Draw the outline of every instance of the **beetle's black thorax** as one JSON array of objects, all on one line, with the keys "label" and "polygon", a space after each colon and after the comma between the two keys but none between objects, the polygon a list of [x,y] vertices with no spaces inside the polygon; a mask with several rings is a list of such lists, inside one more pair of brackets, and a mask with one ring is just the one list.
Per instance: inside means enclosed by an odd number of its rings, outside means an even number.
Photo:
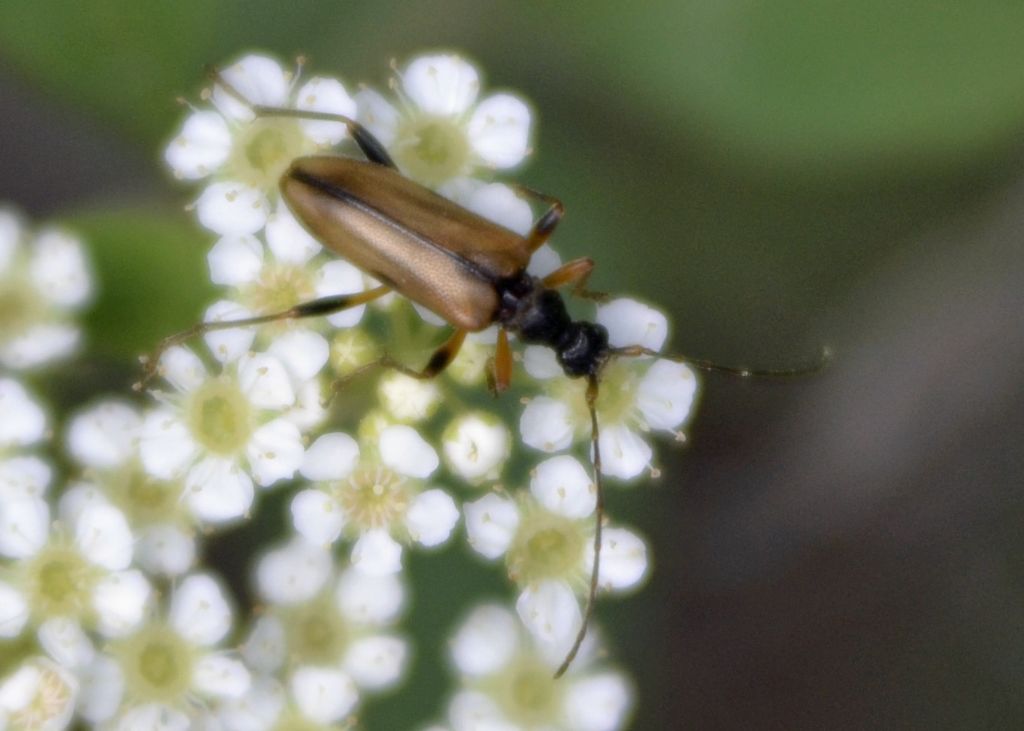
[{"label": "beetle's black thorax", "polygon": [[501,280],[495,285],[501,298],[496,321],[526,343],[550,346],[554,351],[567,376],[574,377],[596,375],[609,355],[607,330],[599,324],[572,320],[561,296],[557,291],[544,287],[540,280],[526,273]]}]

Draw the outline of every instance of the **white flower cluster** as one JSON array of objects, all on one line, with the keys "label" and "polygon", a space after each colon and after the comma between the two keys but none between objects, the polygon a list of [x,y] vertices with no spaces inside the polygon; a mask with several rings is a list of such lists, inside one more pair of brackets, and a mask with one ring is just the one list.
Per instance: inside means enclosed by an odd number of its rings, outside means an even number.
[{"label": "white flower cluster", "polygon": [[[367,367],[385,353],[415,367],[443,338],[444,322],[395,294],[322,318],[294,319],[206,332],[201,343],[178,342],[161,353],[145,405],[114,397],[84,407],[59,428],[15,372],[69,353],[79,335],[68,315],[88,299],[91,280],[79,245],[67,233],[44,231],[28,242],[19,218],[0,212],[0,363],[9,374],[0,376],[0,729],[64,729],[73,721],[105,731],[163,730],[272,731],[337,728],[350,723],[365,700],[402,682],[414,648],[400,627],[407,601],[407,551],[435,551],[464,530],[469,547],[487,561],[502,562],[517,598],[472,609],[451,639],[451,661],[458,680],[441,727],[455,731],[518,730],[614,731],[626,725],[633,695],[628,678],[609,664],[593,627],[564,678],[553,676],[581,629],[595,561],[598,497],[590,456],[591,421],[584,382],[566,377],[550,350],[526,347],[512,384],[516,394],[492,401],[485,388],[495,349],[494,330],[471,335],[450,367],[433,381]],[[518,233],[528,232],[535,214],[528,203],[493,174],[520,165],[530,152],[533,114],[520,96],[482,92],[478,69],[455,54],[430,54],[410,60],[384,92],[326,77],[301,78],[266,56],[249,55],[226,67],[166,149],[165,158],[176,177],[203,183],[193,211],[211,235],[209,274],[224,293],[206,310],[205,321],[222,322],[268,315],[317,298],[361,292],[378,284],[346,261],[328,253],[297,222],[278,192],[278,180],[294,158],[331,148],[358,157],[343,118],[356,120],[378,138],[403,174]],[[596,404],[604,477],[624,484],[656,472],[652,433],[681,436],[698,391],[694,373],[682,363],[646,356],[611,360],[603,370]],[[290,534],[251,564],[260,610],[237,613],[227,587],[201,561],[204,536],[252,518],[265,491],[288,489]],[[598,587],[620,593],[638,586],[648,573],[648,544],[638,532],[612,523],[602,528]],[[669,333],[665,315],[631,299],[613,299],[591,316],[608,330],[611,346],[661,350]],[[60,491],[42,452],[55,431],[70,469]],[[546,245],[534,255],[529,272],[542,277],[560,264]]]}]

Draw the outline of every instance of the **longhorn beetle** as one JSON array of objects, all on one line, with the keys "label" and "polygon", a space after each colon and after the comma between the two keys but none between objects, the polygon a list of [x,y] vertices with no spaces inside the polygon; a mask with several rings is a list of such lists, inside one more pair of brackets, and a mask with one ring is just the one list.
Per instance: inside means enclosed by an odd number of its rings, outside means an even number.
[{"label": "longhorn beetle", "polygon": [[380,141],[360,123],[344,115],[253,104],[213,68],[207,71],[212,81],[258,116],[289,117],[342,123],[367,160],[321,155],[295,159],[279,181],[283,199],[297,219],[323,244],[383,284],[359,293],[318,298],[276,313],[228,321],[204,322],[162,340],[146,364],[145,376],[137,389],[156,374],[160,355],[171,346],[210,331],[257,325],[279,320],[323,316],[361,305],[394,291],[438,314],[455,329],[420,371],[397,362],[386,354],[336,383],[335,387],[373,367],[389,367],[417,379],[433,379],[454,360],[468,332],[480,331],[496,324],[499,328],[495,354],[488,370],[489,387],[496,396],[510,385],[512,366],[509,332],[525,343],[551,347],[567,377],[587,379],[585,397],[591,423],[592,464],[596,491],[594,553],[587,603],[578,634],[554,677],[562,676],[578,653],[594,610],[599,575],[604,501],[596,404],[602,368],[618,357],[655,356],[686,363],[703,370],[743,376],[788,377],[819,371],[830,355],[825,348],[820,361],[809,367],[785,370],[751,370],[683,356],[666,356],[642,346],[611,347],[607,330],[599,324],[571,319],[558,288],[572,284],[573,294],[598,300],[602,296],[584,289],[595,263],[589,258],[574,259],[541,279],[525,272],[533,253],[548,240],[565,212],[561,200],[519,185],[517,191],[542,202],[548,207],[524,237],[466,209],[403,176]]}]

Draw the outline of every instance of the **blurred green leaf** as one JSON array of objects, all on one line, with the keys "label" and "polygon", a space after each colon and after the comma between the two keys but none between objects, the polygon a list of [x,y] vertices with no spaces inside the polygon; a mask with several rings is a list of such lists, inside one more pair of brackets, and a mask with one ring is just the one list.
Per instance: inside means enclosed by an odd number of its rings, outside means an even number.
[{"label": "blurred green leaf", "polygon": [[799,0],[687,0],[669,0],[637,6],[604,0],[570,6],[564,27],[573,27],[573,44],[608,77],[608,93],[621,93],[622,104],[638,104],[666,128],[682,123],[734,147],[733,154],[751,154],[819,169],[838,164],[849,166],[892,166],[896,155],[905,162],[942,161],[958,165],[979,151],[1018,137],[1024,115],[1024,3],[990,0],[967,3],[901,2],[866,0],[852,3]]},{"label": "blurred green leaf", "polygon": [[190,325],[200,319],[204,306],[212,301],[212,290],[205,264],[205,255],[210,236],[202,233],[183,216],[138,210],[86,214],[69,220],[69,224],[86,239],[91,253],[98,282],[98,297],[84,317],[88,333],[90,352],[104,358],[132,359],[151,350],[160,338]]}]

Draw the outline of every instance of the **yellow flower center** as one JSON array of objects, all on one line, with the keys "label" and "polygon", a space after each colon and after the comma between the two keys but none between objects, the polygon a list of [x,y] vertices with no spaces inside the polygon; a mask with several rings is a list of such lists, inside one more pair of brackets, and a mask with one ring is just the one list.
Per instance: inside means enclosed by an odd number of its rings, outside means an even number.
[{"label": "yellow flower center", "polygon": [[399,128],[394,151],[399,168],[410,177],[428,186],[435,186],[466,172],[469,166],[471,151],[465,131],[457,121],[449,118],[424,116],[407,120]]},{"label": "yellow flower center", "polygon": [[191,395],[186,412],[188,416],[187,422],[193,437],[210,452],[227,456],[237,454],[245,448],[255,427],[253,409],[236,382],[228,378],[212,378],[202,385]]}]

